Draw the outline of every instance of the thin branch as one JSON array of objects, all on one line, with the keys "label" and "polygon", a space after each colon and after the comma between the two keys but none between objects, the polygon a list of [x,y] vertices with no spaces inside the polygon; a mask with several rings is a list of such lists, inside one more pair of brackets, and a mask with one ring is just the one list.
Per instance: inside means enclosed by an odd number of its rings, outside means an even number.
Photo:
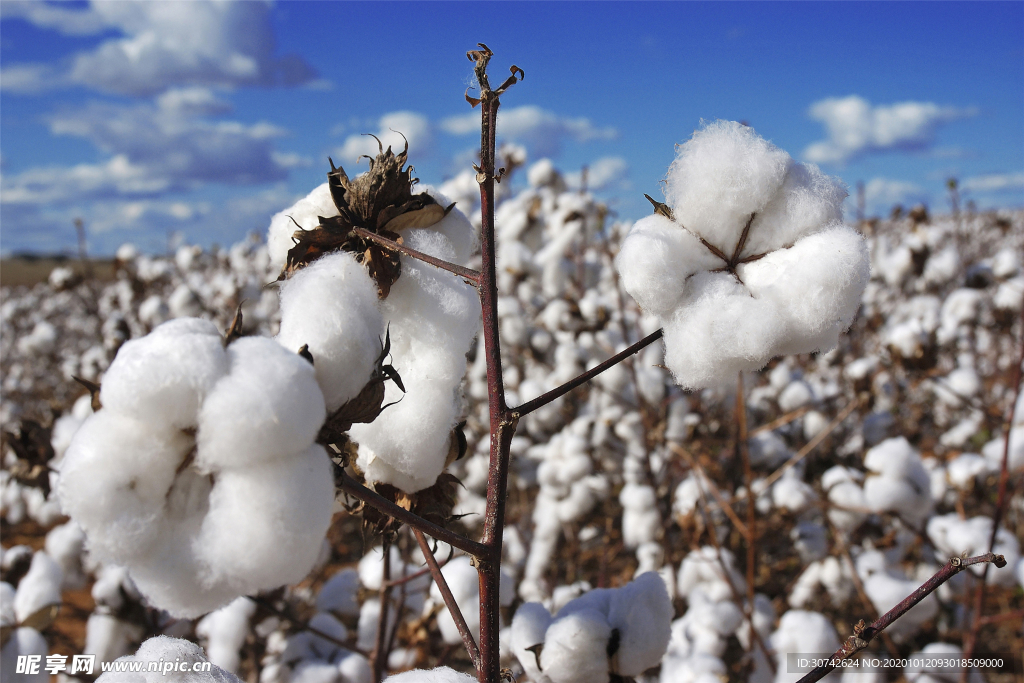
[{"label": "thin branch", "polygon": [[754,436],[765,432],[772,431],[788,424],[806,414],[810,409],[810,405],[806,405],[782,415],[774,420],[768,423],[759,426],[749,432],[749,436]]},{"label": "thin branch", "polygon": [[[744,475],[744,483],[747,491],[752,491],[753,478],[749,453],[747,428],[745,395],[742,370],[738,374],[735,414],[737,425],[737,455],[742,463]],[[747,589],[747,603],[744,610],[753,628],[752,613],[754,602],[756,575],[756,507],[751,499],[746,505],[747,519],[747,555],[746,559]],[[734,257],[741,251],[754,216],[752,214],[737,245]]]},{"label": "thin branch", "polygon": [[352,496],[381,512],[413,528],[418,529],[438,540],[445,542],[470,554],[478,557],[485,554],[488,550],[481,544],[466,538],[459,534],[426,520],[411,512],[385,499],[375,492],[360,484],[346,474],[342,472],[339,488],[347,494]]},{"label": "thin branch", "polygon": [[379,598],[380,608],[374,650],[372,660],[373,665],[374,681],[379,682],[383,680],[387,656],[387,641],[388,603],[391,589],[389,585],[390,577],[390,544],[385,536],[382,546],[383,558],[382,580],[379,592]]},{"label": "thin branch", "polygon": [[707,484],[709,489],[719,506],[729,518],[740,533],[749,541],[750,537],[750,533],[747,527],[740,519],[736,513],[724,498],[715,484],[706,474],[701,466],[689,452],[676,443],[669,443],[670,449],[674,452],[681,455],[686,458],[691,467],[698,474],[698,487],[700,487],[702,482]]},{"label": "thin branch", "polygon": [[660,329],[603,362],[566,383],[532,400],[522,404],[512,410],[514,417],[519,418],[536,410],[564,395],[573,389],[583,384],[654,342],[662,337],[664,331]]},{"label": "thin branch", "polygon": [[390,250],[398,252],[417,259],[441,269],[450,272],[463,278],[478,286],[480,281],[480,272],[437,258],[376,234],[365,229],[356,227],[352,229],[352,232],[366,239],[373,241]]},{"label": "thin branch", "polygon": [[461,611],[460,607],[456,601],[422,532],[415,529],[413,531],[422,553],[428,565],[429,570],[453,619],[475,668],[480,668],[480,655],[478,647]]},{"label": "thin branch", "polygon": [[[402,578],[391,580],[389,583],[392,587],[407,584],[431,573],[430,567],[429,566],[410,574],[402,577]],[[451,554],[447,558],[438,563],[438,566],[442,568],[447,565],[450,561],[456,557],[462,557],[462,554],[457,555]]]},{"label": "thin branch", "polygon": [[[830,659],[832,662],[840,662],[865,649],[872,639],[953,576],[970,566],[982,563],[992,563],[999,567],[1007,566],[1003,555],[987,554],[966,558],[954,557],[935,574],[900,603],[866,627],[860,621],[854,630],[854,635],[850,636],[841,648],[834,653]],[[836,668],[835,663],[830,663],[817,667],[800,679],[797,683],[815,683]]]}]

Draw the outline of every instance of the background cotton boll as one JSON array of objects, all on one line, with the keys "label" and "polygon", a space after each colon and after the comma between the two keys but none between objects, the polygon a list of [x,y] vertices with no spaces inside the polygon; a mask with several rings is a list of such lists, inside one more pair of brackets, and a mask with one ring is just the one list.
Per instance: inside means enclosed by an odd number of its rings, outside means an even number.
[{"label": "background cotton boll", "polygon": [[266,337],[242,337],[226,348],[230,364],[230,373],[220,380],[209,393],[200,411],[197,441],[199,451],[197,462],[201,467],[230,467],[247,466],[300,451],[313,441],[326,416],[323,396],[316,381],[314,368],[303,358]]},{"label": "background cotton boll", "polygon": [[157,521],[162,515],[166,497],[174,481],[176,470],[192,447],[192,439],[179,430],[161,431],[130,418],[123,417],[108,408],[91,416],[77,432],[61,464],[61,476],[57,490],[63,508],[86,532],[90,551],[122,563],[134,557],[143,555],[154,540]]},{"label": "background cotton boll", "polygon": [[24,627],[15,629],[8,640],[4,645],[0,657],[0,676],[6,681],[12,681],[16,680],[20,683],[48,683],[50,676],[42,665],[37,674],[29,674],[17,673],[18,657],[37,655],[41,657],[48,656],[49,650],[45,639],[36,629]]},{"label": "background cotton boll", "polygon": [[39,321],[34,327],[30,334],[20,338],[18,341],[18,350],[25,355],[34,355],[45,354],[53,351],[56,346],[57,338],[57,332],[55,327],[50,323],[46,321]]},{"label": "background cotton boll", "polygon": [[312,568],[331,520],[334,498],[333,479],[330,462],[321,446],[313,445],[297,455],[277,461],[253,464],[242,470],[224,470],[218,474],[209,502],[209,510],[194,546],[198,556],[206,568],[199,578],[207,586],[225,583],[243,594],[300,581]]},{"label": "background cotton boll", "polygon": [[37,551],[33,556],[29,571],[19,582],[13,605],[17,622],[23,622],[42,608],[61,604],[61,587],[63,575],[61,568],[49,555],[42,551]]},{"label": "background cotton boll", "polygon": [[469,674],[458,672],[448,667],[440,667],[430,670],[416,669],[393,675],[385,679],[385,683],[474,683],[477,679]]},{"label": "background cotton boll", "polygon": [[838,335],[849,326],[860,304],[860,299],[869,278],[869,264],[866,246],[862,237],[852,229],[842,225],[834,225],[822,231],[801,239],[791,248],[774,251],[764,258],[739,267],[737,272],[754,297],[776,303],[775,313],[780,316],[778,323],[784,330],[780,344],[767,345],[773,355],[807,352],[832,349],[838,341]]},{"label": "background cotton boll", "polygon": [[531,679],[541,680],[536,658],[532,650],[527,649],[539,644],[544,644],[545,634],[552,620],[551,614],[542,604],[534,602],[523,603],[517,610],[512,620],[512,644],[513,650],[522,667]]},{"label": "background cotton boll", "polygon": [[683,304],[664,325],[665,361],[679,385],[685,388],[697,388],[734,381],[738,371],[759,369],[774,355],[772,351],[784,331],[783,319],[773,301],[753,299],[745,288],[729,274],[707,272],[694,276]]},{"label": "background cotton boll", "polygon": [[783,184],[792,161],[788,154],[757,135],[753,129],[737,122],[716,121],[697,131],[689,141],[678,147],[677,157],[670,166],[666,179],[665,195],[677,222],[698,234],[728,253],[736,244],[751,213],[762,211]]},{"label": "background cotton boll", "polygon": [[[1024,467],[1024,427],[1015,426],[1010,431],[1009,437],[1010,441],[1007,466],[1009,471],[1015,471]],[[989,463],[990,468],[996,472],[1000,469],[1005,448],[1006,438],[1000,437],[987,442],[982,449],[982,454]],[[1019,409],[1015,414],[1019,424],[1021,413]]]},{"label": "background cotton boll", "polygon": [[[142,643],[135,655],[119,658],[118,662],[142,662],[143,673],[119,672],[112,671],[103,674],[97,679],[97,683],[157,683],[161,681],[165,683],[188,683],[195,678],[189,665],[208,661],[202,649],[197,645],[186,640],[162,636],[155,636]],[[203,674],[204,679],[214,683],[242,683],[236,676],[214,665],[211,671]],[[176,671],[167,673],[146,671],[147,662],[161,662],[186,663],[187,672]]]},{"label": "background cotton boll", "polygon": [[324,583],[317,595],[316,604],[318,610],[335,614],[339,616],[358,616],[359,612],[358,591],[360,582],[358,571],[348,568],[337,572]]},{"label": "background cotton boll", "polygon": [[676,308],[684,292],[687,278],[695,273],[720,267],[721,261],[702,245],[693,234],[678,224],[661,215],[653,214],[636,222],[621,246],[614,262],[625,288],[644,310],[659,316],[667,316]]},{"label": "background cotton boll", "polygon": [[206,616],[196,624],[196,633],[206,641],[206,648],[210,661],[225,670],[233,673],[238,671],[240,650],[249,632],[249,621],[256,610],[256,604],[247,597],[239,597],[224,607]]},{"label": "background cotton boll", "polygon": [[573,612],[557,619],[549,627],[545,635],[544,648],[540,654],[541,670],[554,683],[607,683],[609,679],[608,657],[606,651],[611,633],[611,629],[602,614],[593,610],[588,609]]},{"label": "background cotton boll", "polygon": [[812,164],[793,164],[789,169],[784,182],[778,193],[755,218],[741,256],[746,257],[789,246],[801,238],[819,230],[821,226],[842,221],[842,204],[847,194],[846,188],[841,181],[822,173],[818,167]]},{"label": "background cotton boll", "polygon": [[[883,572],[876,572],[864,580],[864,590],[879,613],[883,614],[894,607],[916,590],[920,583],[916,580],[906,580],[895,577]],[[939,604],[935,596],[930,595],[915,606],[887,629],[895,640],[901,641],[913,634],[919,629],[922,623],[931,619],[938,613]]]},{"label": "background cotton boll", "polygon": [[267,244],[273,270],[280,271],[284,267],[288,251],[295,245],[291,237],[296,230],[311,230],[319,225],[318,216],[330,217],[338,215],[338,211],[332,200],[328,184],[325,182],[292,206],[276,214],[272,217],[268,233]]},{"label": "background cotton boll", "polygon": [[64,524],[55,527],[47,533],[45,544],[46,553],[60,565],[63,576],[63,587],[71,589],[81,588],[85,581],[82,566],[82,555],[85,543],[85,535],[81,528],[75,521],[71,520]]},{"label": "background cotton boll", "polygon": [[635,677],[657,664],[665,652],[670,636],[670,626],[673,614],[672,604],[662,578],[656,572],[649,572],[641,575],[628,584],[613,592],[608,613],[608,622],[611,627],[618,630],[620,635],[619,649],[611,655],[615,670],[619,675]]},{"label": "background cotton boll", "polygon": [[[840,644],[834,627],[824,615],[816,612],[800,610],[791,610],[782,615],[777,630],[770,636],[770,643],[776,654],[778,665],[775,678],[776,683],[791,683],[801,678],[803,674],[787,672],[787,653],[831,653],[836,651]],[[832,674],[832,680],[838,680],[838,674]]]},{"label": "background cotton boll", "polygon": [[228,369],[228,361],[223,349],[221,337],[213,323],[193,318],[183,318],[170,321],[156,328],[150,335],[124,343],[104,376],[100,397],[105,409],[133,417],[143,422],[162,425],[167,424],[182,428],[195,426],[200,403],[213,385]]},{"label": "background cotton boll", "polygon": [[129,653],[133,641],[137,643],[143,634],[143,630],[141,626],[123,621],[110,614],[95,612],[89,616],[86,625],[86,638],[83,653],[95,655],[97,660],[101,662],[110,662]]},{"label": "background cotton boll", "polygon": [[305,343],[314,359],[314,369],[329,411],[333,411],[358,393],[368,381],[381,348],[380,334],[384,327],[378,307],[376,287],[363,266],[348,252],[340,252],[319,259],[297,273],[281,285],[281,325],[277,340],[293,354]]},{"label": "background cotton boll", "polygon": [[864,486],[865,500],[869,508],[879,511],[894,511],[912,523],[920,523],[931,513],[930,479],[916,450],[902,437],[885,440],[867,452],[864,462],[865,467],[877,475],[867,477]]}]

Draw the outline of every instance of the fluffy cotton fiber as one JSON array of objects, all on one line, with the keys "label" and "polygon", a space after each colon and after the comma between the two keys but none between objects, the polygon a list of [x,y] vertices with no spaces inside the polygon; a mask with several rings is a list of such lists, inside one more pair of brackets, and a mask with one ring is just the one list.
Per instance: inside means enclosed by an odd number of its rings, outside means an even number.
[{"label": "fluffy cotton fiber", "polygon": [[[674,219],[656,214],[635,223],[615,262],[627,290],[645,310],[657,316],[665,327],[666,363],[680,385],[693,389],[732,380],[738,371],[759,369],[776,355],[831,349],[852,320],[869,277],[869,257],[861,235],[842,223],[841,203],[846,194],[841,184],[810,165],[799,164],[741,123],[719,121],[706,126],[681,148],[667,175],[666,197]],[[732,266],[712,251],[712,246],[732,260],[752,213],[754,219]]]},{"label": "fluffy cotton fiber", "polygon": [[193,617],[224,605],[238,596],[301,580],[314,564],[332,515],[333,497],[331,466],[323,447],[313,443],[325,415],[324,403],[310,363],[268,338],[244,337],[224,348],[214,324],[196,319],[178,319],[160,326],[150,336],[124,344],[101,385],[102,409],[88,418],[74,438],[61,465],[59,493],[63,507],[84,530],[90,551],[102,560],[126,566],[138,588],[153,604],[179,616]]}]

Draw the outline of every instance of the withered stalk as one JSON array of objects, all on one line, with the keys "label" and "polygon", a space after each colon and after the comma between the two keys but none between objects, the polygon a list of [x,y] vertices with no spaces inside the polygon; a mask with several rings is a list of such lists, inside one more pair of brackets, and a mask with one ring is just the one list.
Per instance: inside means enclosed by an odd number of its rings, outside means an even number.
[{"label": "withered stalk", "polygon": [[[844,660],[865,649],[872,639],[936,589],[955,575],[970,566],[981,563],[994,563],[998,568],[1006,565],[1005,558],[1001,555],[987,553],[982,555],[963,559],[956,557],[947,562],[940,570],[900,603],[865,628],[862,621],[855,629],[854,635],[850,636],[839,650],[834,653],[830,659],[834,661]],[[815,683],[836,668],[833,663],[817,667],[800,679],[797,683]]]},{"label": "withered stalk", "polygon": [[429,255],[362,228],[357,227],[352,229],[353,233],[361,237],[373,241],[390,250],[407,255],[459,276],[469,281],[475,286],[479,286],[480,274],[476,271]]},{"label": "withered stalk", "polygon": [[382,545],[383,558],[383,568],[381,585],[379,591],[379,597],[380,609],[372,661],[373,665],[374,681],[378,683],[383,680],[383,675],[385,671],[387,656],[387,629],[389,601],[391,588],[390,583],[390,544],[386,537]]}]

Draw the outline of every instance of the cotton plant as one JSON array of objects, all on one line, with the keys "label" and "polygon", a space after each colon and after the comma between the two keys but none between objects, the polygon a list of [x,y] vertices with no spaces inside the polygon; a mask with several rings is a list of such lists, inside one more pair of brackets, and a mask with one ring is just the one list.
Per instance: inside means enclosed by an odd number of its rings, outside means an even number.
[{"label": "cotton plant", "polygon": [[846,194],[842,185],[813,166],[796,163],[785,153],[740,123],[718,121],[705,126],[680,148],[666,178],[666,204],[655,203],[656,213],[634,224],[615,261],[626,288],[643,309],[657,316],[664,326],[665,362],[680,385],[693,389],[732,380],[738,371],[761,369],[773,356],[832,349],[838,342],[838,335],[851,324],[868,278],[868,255],[862,236],[842,223],[841,204]]}]

